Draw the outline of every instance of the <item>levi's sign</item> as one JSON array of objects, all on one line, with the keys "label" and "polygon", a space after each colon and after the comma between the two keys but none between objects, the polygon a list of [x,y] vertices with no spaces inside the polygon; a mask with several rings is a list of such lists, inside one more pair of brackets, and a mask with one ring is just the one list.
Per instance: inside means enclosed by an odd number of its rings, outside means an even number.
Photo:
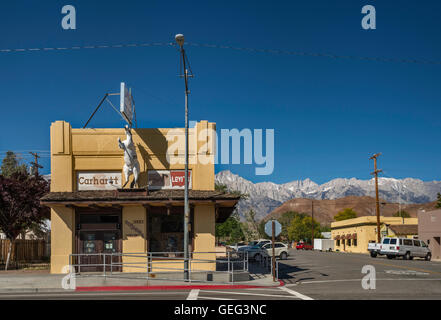
[{"label": "levi's sign", "polygon": [[[148,170],[148,183],[149,189],[185,189],[185,170]],[[189,189],[191,189],[192,184],[192,180],[191,169],[188,173],[189,183]]]},{"label": "levi's sign", "polygon": [[84,190],[114,190],[121,187],[121,182],[122,178],[121,176],[121,172],[77,172],[77,190],[81,191]]}]

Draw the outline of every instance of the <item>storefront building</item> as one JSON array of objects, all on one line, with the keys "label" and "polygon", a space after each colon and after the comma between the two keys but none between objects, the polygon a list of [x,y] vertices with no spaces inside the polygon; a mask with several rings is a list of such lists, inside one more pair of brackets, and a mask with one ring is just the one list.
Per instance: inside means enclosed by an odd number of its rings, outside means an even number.
[{"label": "storefront building", "polygon": [[[64,273],[71,254],[89,254],[90,265],[101,263],[91,254],[108,253],[121,253],[122,272],[141,271],[130,267],[130,263],[137,262],[138,258],[123,255],[129,253],[163,252],[164,256],[177,257],[183,251],[184,191],[184,130],[175,128],[165,129],[131,129],[139,166],[138,188],[130,189],[133,174],[127,184],[123,173],[124,151],[119,148],[118,139],[125,140],[126,134],[125,129],[72,129],[70,124],[64,121],[57,121],[51,124],[51,192],[40,201],[51,208],[51,273]],[[224,221],[234,209],[239,199],[237,195],[215,191],[214,157],[215,143],[212,135],[215,130],[215,124],[202,120],[189,130],[189,201],[190,205],[189,248],[190,252],[205,252],[203,259],[215,259],[215,223]],[[213,269],[216,264],[199,264],[194,268]],[[175,163],[169,161],[171,157],[183,160]],[[92,265],[89,271],[96,271]]]},{"label": "storefront building", "polygon": [[[377,220],[376,216],[364,216],[356,218],[344,220],[331,223],[331,238],[334,239],[334,249],[340,251],[358,253],[367,253],[368,243],[377,241]],[[399,237],[413,237],[415,227],[418,223],[418,218],[387,217],[380,216],[380,227],[381,237],[397,235],[392,231],[396,229],[396,233],[400,233]],[[403,225],[409,226],[404,231]],[[411,233],[409,234],[402,234],[403,231]]]},{"label": "storefront building", "polygon": [[432,259],[441,259],[441,209],[436,210],[428,211],[419,211],[418,214],[419,223],[418,228],[419,239],[424,241],[428,246],[432,253]]}]

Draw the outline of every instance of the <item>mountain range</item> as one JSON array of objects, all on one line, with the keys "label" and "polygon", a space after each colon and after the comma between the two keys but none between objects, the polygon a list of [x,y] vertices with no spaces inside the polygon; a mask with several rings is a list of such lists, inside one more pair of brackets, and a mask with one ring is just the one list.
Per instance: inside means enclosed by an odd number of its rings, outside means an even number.
[{"label": "mountain range", "polygon": [[[271,182],[254,183],[239,176],[227,170],[216,173],[216,183],[226,185],[229,190],[239,191],[248,195],[247,199],[242,199],[237,206],[238,211],[242,219],[248,210],[253,209],[256,213],[257,220],[263,219],[270,213],[279,207],[285,202],[294,199],[333,200],[348,197],[375,197],[375,186],[374,179],[366,180],[362,180],[354,178],[338,178],[322,184],[318,184],[309,179],[292,181],[284,184],[278,184]],[[397,204],[397,208],[401,205],[414,204],[421,204],[431,202],[436,200],[438,192],[441,192],[441,181],[423,181],[419,179],[410,178],[400,179],[379,177],[379,195],[383,202],[393,203]],[[352,198],[352,203],[357,198]],[[364,198],[363,202],[368,201]],[[373,205],[375,209],[375,201]]]}]

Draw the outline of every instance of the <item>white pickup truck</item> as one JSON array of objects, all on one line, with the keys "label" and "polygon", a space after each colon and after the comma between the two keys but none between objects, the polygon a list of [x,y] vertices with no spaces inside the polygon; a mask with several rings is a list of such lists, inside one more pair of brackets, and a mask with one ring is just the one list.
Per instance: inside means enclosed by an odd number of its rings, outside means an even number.
[{"label": "white pickup truck", "polygon": [[368,250],[370,253],[371,257],[375,257],[379,254],[382,255],[386,255],[388,259],[392,259],[400,256],[407,260],[411,260],[415,257],[423,258],[427,261],[431,261],[431,252],[427,245],[422,241],[417,239],[401,238],[390,237],[386,237],[382,239],[381,244],[375,243],[368,243]]},{"label": "white pickup truck", "polygon": [[[368,250],[370,254],[370,256],[374,258],[377,257],[378,254],[380,254],[381,244],[382,243],[378,243],[372,242],[373,243],[368,243]],[[384,240],[384,239],[385,238],[381,239]]]}]

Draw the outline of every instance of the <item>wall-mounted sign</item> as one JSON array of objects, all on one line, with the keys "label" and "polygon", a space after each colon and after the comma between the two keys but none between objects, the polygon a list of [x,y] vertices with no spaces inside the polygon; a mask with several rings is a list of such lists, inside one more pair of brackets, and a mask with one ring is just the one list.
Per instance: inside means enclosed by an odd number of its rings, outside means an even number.
[{"label": "wall-mounted sign", "polygon": [[121,83],[120,102],[120,111],[122,115],[128,123],[128,124],[132,125],[133,113],[133,98],[130,91],[127,87],[124,82]]},{"label": "wall-mounted sign", "polygon": [[[148,183],[149,189],[185,189],[185,170],[148,170]],[[189,179],[189,189],[193,188],[192,187],[192,176],[190,169],[188,173]]]},{"label": "wall-mounted sign", "polygon": [[91,172],[77,172],[77,190],[81,191],[84,190],[114,190],[121,187],[121,183],[122,179],[121,172]]}]

